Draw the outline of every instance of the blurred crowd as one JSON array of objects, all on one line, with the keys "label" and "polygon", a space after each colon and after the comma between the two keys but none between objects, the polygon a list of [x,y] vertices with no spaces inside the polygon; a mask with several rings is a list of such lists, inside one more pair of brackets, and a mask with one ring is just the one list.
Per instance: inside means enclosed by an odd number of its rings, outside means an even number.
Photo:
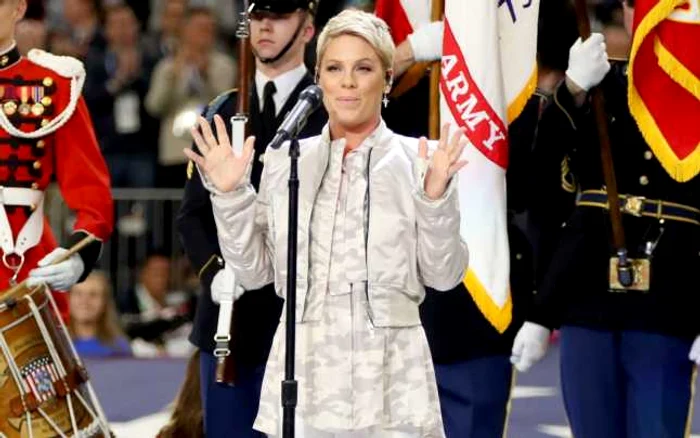
[{"label": "blurred crowd", "polygon": [[[17,28],[17,43],[23,55],[32,48],[44,49],[60,55],[70,55],[84,62],[87,74],[84,94],[101,148],[109,167],[114,188],[146,188],[150,187],[183,188],[186,175],[186,159],[181,150],[191,144],[189,129],[204,106],[220,93],[236,86],[238,74],[235,31],[242,0],[29,0],[30,6],[26,17]],[[366,0],[322,0],[317,19],[323,22],[343,8],[349,6],[371,9],[372,3]]]},{"label": "blurred crowd", "polygon": [[[113,291],[112,284],[107,273],[99,270],[92,272],[85,281],[74,286],[70,292],[70,330],[76,349],[81,356],[103,358],[125,356],[148,357],[188,357],[194,350],[188,340],[198,296],[198,279],[182,258],[175,262],[168,253],[155,250],[150,252],[138,270],[138,279],[134,286],[122,291]],[[172,286],[180,283],[179,289]],[[182,259],[182,267],[177,265]],[[178,274],[180,278],[173,280]]]}]

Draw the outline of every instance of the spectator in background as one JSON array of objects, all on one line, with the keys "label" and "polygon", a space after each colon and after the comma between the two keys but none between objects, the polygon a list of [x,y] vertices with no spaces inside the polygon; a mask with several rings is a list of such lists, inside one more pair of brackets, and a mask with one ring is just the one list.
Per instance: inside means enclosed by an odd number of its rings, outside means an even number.
[{"label": "spectator in background", "polygon": [[70,321],[69,330],[78,354],[83,357],[106,357],[131,355],[129,342],[119,325],[116,309],[109,280],[104,272],[94,270],[84,281],[73,286],[70,292]]},{"label": "spectator in background", "polygon": [[100,146],[109,168],[113,187],[152,187],[155,182],[155,163],[157,135],[157,121],[147,113],[144,103],[149,86],[150,75],[155,61],[155,54],[149,53],[141,42],[139,24],[135,15],[128,5],[122,3],[105,8],[105,30],[107,50],[92,49],[85,60],[87,75],[84,91],[84,95],[92,117]]},{"label": "spectator in background", "polygon": [[15,32],[15,38],[19,51],[22,56],[26,56],[30,49],[35,48],[45,50],[47,45],[47,29],[45,23],[38,19],[24,19],[17,24]]},{"label": "spectator in background", "polygon": [[165,0],[158,14],[160,25],[158,30],[151,31],[151,35],[148,38],[148,43],[154,53],[156,53],[158,60],[175,54],[175,51],[179,42],[181,31],[187,6],[186,0]]},{"label": "spectator in background", "polygon": [[615,60],[623,60],[627,58],[631,45],[631,38],[624,26],[622,3],[618,0],[603,0],[594,5],[594,21],[600,24],[600,32],[604,35],[608,57]]},{"label": "spectator in background", "polygon": [[129,337],[137,342],[131,344],[136,356],[152,356],[167,355],[176,356],[189,355],[192,350],[187,341],[187,336],[191,328],[192,300],[188,294],[172,290],[170,286],[171,270],[171,261],[168,255],[160,251],[153,251],[146,259],[140,270],[138,284],[120,298],[118,304],[124,326]]},{"label": "spectator in background", "polygon": [[234,86],[236,75],[235,63],[232,58],[215,50],[216,20],[211,10],[207,8],[191,8],[187,14],[181,39],[175,55],[164,58],[157,65],[153,74],[150,88],[146,97],[146,108],[151,115],[160,118],[161,122],[158,157],[159,166],[158,184],[163,187],[183,187],[186,179],[186,157],[182,154],[182,150],[189,147],[192,141],[189,131],[205,105],[220,93]]},{"label": "spectator in background", "polygon": [[104,50],[106,46],[106,41],[101,31],[102,5],[101,0],[63,0],[63,18],[62,29],[58,29],[53,34],[50,42],[52,49],[56,54],[72,56],[81,60],[85,59],[90,50]]},{"label": "spectator in background", "polygon": [[[193,8],[207,8],[212,11],[217,20],[217,35],[219,48],[227,52],[236,41],[235,34],[239,12],[242,7],[242,0],[186,0],[184,5]],[[160,13],[172,0],[150,0],[150,5],[152,12],[148,24],[148,28],[151,33],[158,33],[164,28],[163,17]]]}]

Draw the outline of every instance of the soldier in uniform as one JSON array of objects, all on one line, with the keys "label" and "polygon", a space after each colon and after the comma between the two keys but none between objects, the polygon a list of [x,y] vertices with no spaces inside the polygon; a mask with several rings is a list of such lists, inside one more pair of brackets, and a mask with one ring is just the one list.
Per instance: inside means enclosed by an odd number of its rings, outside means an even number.
[{"label": "soldier in uniform", "polygon": [[[73,58],[60,57],[38,50],[30,51],[27,58],[21,57],[13,38],[15,25],[23,16],[27,6],[26,0],[9,0],[0,3],[0,187],[0,249],[2,253],[0,268],[0,288],[5,289],[29,276],[29,286],[45,282],[53,291],[66,291],[74,284],[86,278],[99,256],[103,240],[108,238],[112,230],[113,208],[107,168],[99,149],[86,106],[81,94],[85,74],[82,64]],[[67,247],[91,235],[97,239],[63,262],[48,266],[66,253],[68,249],[58,248],[43,212],[44,191],[55,177],[67,206],[76,212],[76,220]],[[57,293],[56,300],[62,315],[67,318],[67,297]]]},{"label": "soldier in uniform", "polygon": [[[264,367],[281,313],[282,301],[276,294],[272,284],[243,295],[235,302],[235,317],[232,325],[234,356],[238,376],[235,388],[219,384],[214,381],[216,360],[213,354],[218,311],[217,295],[227,287],[223,260],[220,253],[209,193],[203,186],[199,173],[190,166],[183,202],[178,215],[178,227],[183,245],[194,267],[198,270],[203,292],[197,308],[191,342],[201,349],[201,380],[206,434],[210,437],[258,437],[265,436],[252,430],[252,426],[257,412]],[[251,180],[254,187],[258,187],[262,171],[265,148],[288,113],[296,103],[302,90],[313,83],[314,79],[303,63],[305,47],[314,35],[313,18],[316,2],[305,0],[256,0],[252,5],[250,26],[251,34],[250,38],[255,58],[255,81],[251,94],[248,125],[256,138]],[[205,115],[211,124],[216,113],[227,122],[236,112],[237,92],[233,89],[216,98],[205,110]],[[319,134],[327,119],[326,111],[320,110],[311,115],[301,134],[301,138]]]},{"label": "soldier in uniform", "polygon": [[[537,293],[533,311],[515,339],[512,358],[517,368],[524,371],[545,354],[551,328],[561,326],[561,378],[564,402],[573,433],[575,437],[620,438],[684,437],[688,432],[694,380],[694,361],[698,361],[698,342],[694,340],[700,331],[697,315],[700,298],[693,290],[700,248],[700,179],[696,177],[684,183],[677,182],[664,169],[644,139],[630,112],[627,95],[627,61],[608,61],[602,35],[594,34],[584,42],[578,41],[572,46],[566,77],[555,93],[556,106],[542,117],[558,128],[560,148],[568,148],[581,190],[576,207],[566,224],[551,264]],[[616,254],[610,238],[611,225],[594,119],[587,97],[587,90],[600,83],[604,97],[627,250],[631,258],[650,260],[651,272],[649,290],[623,290],[610,284],[611,256]],[[629,32],[633,9],[632,0],[626,0],[624,11]]]}]

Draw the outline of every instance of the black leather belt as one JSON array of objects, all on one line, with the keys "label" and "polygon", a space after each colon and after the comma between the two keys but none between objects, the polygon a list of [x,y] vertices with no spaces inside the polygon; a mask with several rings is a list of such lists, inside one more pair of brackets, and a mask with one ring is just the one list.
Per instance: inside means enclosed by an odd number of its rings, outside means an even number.
[{"label": "black leather belt", "polygon": [[[648,199],[644,197],[623,194],[619,196],[619,206],[622,212],[631,215],[641,217],[649,217],[660,219],[689,223],[700,226],[700,209],[676,203],[659,200]],[[607,193],[603,190],[583,190],[575,205],[608,209],[608,200]]]}]

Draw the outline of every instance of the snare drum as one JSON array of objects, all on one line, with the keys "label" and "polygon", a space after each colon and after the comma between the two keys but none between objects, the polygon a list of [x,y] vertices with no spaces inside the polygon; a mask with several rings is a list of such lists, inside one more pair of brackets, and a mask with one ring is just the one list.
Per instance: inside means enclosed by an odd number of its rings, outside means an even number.
[{"label": "snare drum", "polygon": [[0,438],[83,438],[111,436],[105,417],[89,381],[87,374],[76,352],[48,287],[42,285],[30,288],[21,286],[0,303]]}]

